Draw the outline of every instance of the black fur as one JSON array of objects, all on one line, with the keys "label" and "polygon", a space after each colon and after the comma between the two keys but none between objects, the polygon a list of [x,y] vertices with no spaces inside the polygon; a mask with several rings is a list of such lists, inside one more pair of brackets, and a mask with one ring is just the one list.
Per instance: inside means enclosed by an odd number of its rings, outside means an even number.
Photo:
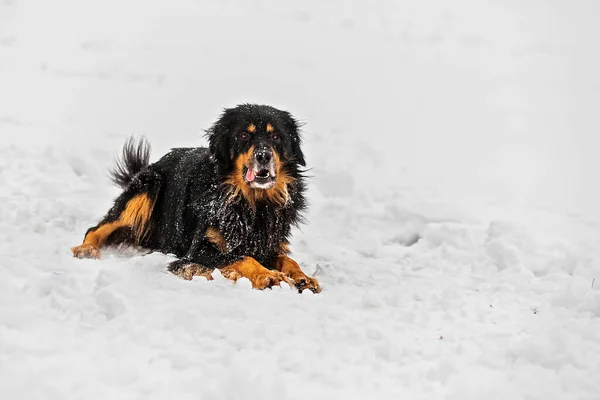
[{"label": "black fur", "polygon": [[[181,259],[170,266],[172,272],[189,263],[197,263],[209,269],[222,268],[249,255],[269,269],[273,269],[276,256],[281,252],[281,244],[289,242],[292,225],[298,225],[302,219],[301,214],[306,208],[304,179],[300,167],[306,164],[300,147],[299,124],[289,113],[267,106],[245,104],[224,111],[220,118],[207,132],[209,148],[175,148],[155,163],[149,164],[149,144],[143,139],[137,143],[132,139],[126,142],[122,156],[113,174],[113,181],[125,190],[116,200],[114,205],[99,225],[118,219],[130,199],[139,194],[147,194],[154,202],[148,229],[142,238],[136,243],[131,232],[124,227],[111,235],[109,242],[141,245],[145,248],[175,255]],[[252,205],[240,194],[233,198],[231,185],[224,183],[233,172],[235,158],[257,144],[270,146],[279,157],[284,171],[293,181],[287,185],[288,200],[284,205],[267,199]],[[224,253],[205,236],[209,227],[217,228],[227,241],[228,249]],[[241,140],[239,136],[249,123],[256,124],[256,132],[247,140]],[[265,132],[266,123],[273,124],[281,139],[275,140]]]},{"label": "black fur", "polygon": [[235,140],[235,135],[239,130],[244,128],[250,123],[264,124],[271,122],[278,126],[279,131],[284,137],[283,144],[279,149],[290,164],[306,165],[301,148],[301,138],[299,132],[300,123],[288,112],[279,110],[269,106],[260,106],[249,104],[245,104],[237,107],[225,110],[218,121],[207,131],[210,152],[213,156],[221,173],[227,173],[231,168],[232,157],[241,147]]},{"label": "black fur", "polygon": [[116,160],[115,167],[110,173],[111,180],[118,186],[124,189],[128,186],[136,174],[149,165],[151,147],[147,140],[143,137],[137,144],[134,137],[130,137],[123,147],[121,158]]}]

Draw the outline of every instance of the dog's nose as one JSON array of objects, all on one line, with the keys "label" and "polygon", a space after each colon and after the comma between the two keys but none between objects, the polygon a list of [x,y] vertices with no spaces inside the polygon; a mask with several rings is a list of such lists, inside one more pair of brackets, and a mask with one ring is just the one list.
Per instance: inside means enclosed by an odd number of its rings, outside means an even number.
[{"label": "dog's nose", "polygon": [[255,158],[258,164],[264,165],[269,164],[272,158],[272,153],[270,150],[266,149],[260,149],[255,152]]}]

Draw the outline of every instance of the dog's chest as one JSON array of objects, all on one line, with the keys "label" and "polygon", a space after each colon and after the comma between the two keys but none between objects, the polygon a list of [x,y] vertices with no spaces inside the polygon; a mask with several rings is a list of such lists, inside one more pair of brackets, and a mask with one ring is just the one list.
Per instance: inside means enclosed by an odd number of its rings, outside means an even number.
[{"label": "dog's chest", "polygon": [[255,210],[244,205],[231,205],[226,209],[222,209],[218,216],[220,230],[228,243],[228,247],[233,251],[257,257],[265,257],[277,249],[281,243],[286,240],[290,230],[290,219],[287,210],[280,208],[276,208],[269,205],[258,206]]}]

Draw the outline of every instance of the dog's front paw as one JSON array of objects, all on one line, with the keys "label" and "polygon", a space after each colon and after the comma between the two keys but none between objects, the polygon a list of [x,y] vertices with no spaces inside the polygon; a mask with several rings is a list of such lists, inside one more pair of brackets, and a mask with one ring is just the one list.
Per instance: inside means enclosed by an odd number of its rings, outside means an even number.
[{"label": "dog's front paw", "polygon": [[71,248],[71,250],[74,256],[81,259],[85,258],[100,259],[100,251],[98,247],[87,244],[82,244],[82,245]]},{"label": "dog's front paw", "polygon": [[317,279],[304,275],[302,276],[297,276],[293,278],[294,286],[297,288],[299,293],[306,289],[310,290],[314,293],[321,293],[321,288],[319,284]]},{"label": "dog's front paw", "polygon": [[185,260],[179,260],[170,264],[169,269],[172,273],[186,280],[192,280],[194,276],[201,276],[205,277],[209,281],[214,279],[212,276],[212,270],[208,269],[203,266],[199,264],[194,263],[190,263],[184,264]]},{"label": "dog's front paw", "polygon": [[262,271],[250,279],[254,289],[263,290],[275,286],[279,286],[283,281],[291,286],[295,285],[293,281],[282,273],[278,271],[270,270]]}]

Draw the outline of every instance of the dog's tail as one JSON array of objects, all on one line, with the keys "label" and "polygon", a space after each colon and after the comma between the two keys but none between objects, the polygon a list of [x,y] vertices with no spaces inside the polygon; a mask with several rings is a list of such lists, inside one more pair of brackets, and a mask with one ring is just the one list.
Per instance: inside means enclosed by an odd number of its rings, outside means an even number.
[{"label": "dog's tail", "polygon": [[149,165],[151,146],[144,136],[137,140],[132,136],[126,142],[123,148],[121,157],[116,159],[114,170],[110,171],[110,180],[116,185],[124,189],[128,186],[136,174]]}]

